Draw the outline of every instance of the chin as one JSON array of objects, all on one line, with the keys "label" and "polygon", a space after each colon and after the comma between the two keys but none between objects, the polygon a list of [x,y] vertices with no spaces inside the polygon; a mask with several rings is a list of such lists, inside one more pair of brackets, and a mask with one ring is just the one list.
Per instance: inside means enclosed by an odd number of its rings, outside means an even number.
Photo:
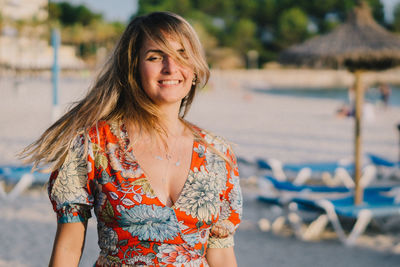
[{"label": "chin", "polygon": [[180,103],[185,96],[189,93],[189,91],[185,94],[175,94],[177,93],[169,94],[162,94],[157,97],[156,103],[164,104],[168,103],[169,104]]},{"label": "chin", "polygon": [[179,104],[179,106],[181,102],[184,97],[184,96],[182,97],[169,97],[161,98],[157,99],[156,103],[159,105],[169,104],[167,105]]}]

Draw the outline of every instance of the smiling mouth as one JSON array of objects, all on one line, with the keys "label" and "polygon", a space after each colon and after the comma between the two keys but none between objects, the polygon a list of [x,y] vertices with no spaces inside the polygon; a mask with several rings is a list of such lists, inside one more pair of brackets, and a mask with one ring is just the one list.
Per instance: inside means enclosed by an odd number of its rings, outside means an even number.
[{"label": "smiling mouth", "polygon": [[165,85],[176,85],[180,83],[182,81],[180,80],[163,80],[159,81],[160,84]]}]

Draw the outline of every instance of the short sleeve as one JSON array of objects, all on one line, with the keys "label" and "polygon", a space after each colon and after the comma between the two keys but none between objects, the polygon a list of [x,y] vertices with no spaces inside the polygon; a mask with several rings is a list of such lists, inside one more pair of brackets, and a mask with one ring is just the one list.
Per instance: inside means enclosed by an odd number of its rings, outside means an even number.
[{"label": "short sleeve", "polygon": [[239,182],[239,174],[236,159],[230,148],[228,148],[226,154],[226,155],[232,164],[226,163],[227,175],[225,190],[223,195],[219,218],[217,222],[212,226],[208,240],[208,248],[226,248],[234,246],[234,233],[239,225],[242,215],[242,195]]},{"label": "short sleeve", "polygon": [[[60,168],[51,174],[48,186],[48,191],[50,200],[57,215],[57,219],[59,223],[64,223],[81,222],[85,221],[91,217],[91,209],[93,205],[93,199],[92,192],[88,178],[93,171],[92,168],[93,164],[88,160],[90,152],[85,153],[85,141],[83,135],[78,135],[73,141],[70,146],[64,162]],[[90,151],[91,147],[89,144],[88,148]],[[88,157],[84,155],[88,153]]]}]

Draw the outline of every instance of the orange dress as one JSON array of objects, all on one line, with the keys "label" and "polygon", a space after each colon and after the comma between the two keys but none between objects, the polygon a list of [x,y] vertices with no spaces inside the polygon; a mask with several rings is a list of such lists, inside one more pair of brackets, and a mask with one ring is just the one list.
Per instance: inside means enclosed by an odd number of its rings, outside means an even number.
[{"label": "orange dress", "polygon": [[144,173],[135,158],[134,153],[130,147],[127,133],[124,124],[101,122],[88,132],[88,150],[85,158],[85,138],[81,134],[72,142],[63,165],[51,175],[48,189],[50,198],[59,223],[82,222],[91,217],[91,207],[97,217],[100,253],[95,266],[208,266],[205,256],[207,247],[224,248],[233,246],[233,234],[240,221],[242,210],[242,199],[236,162],[235,158],[229,146],[221,138],[215,137],[199,129],[200,133],[207,142],[232,160],[233,166],[229,164],[198,141],[194,141],[190,170],[181,194],[172,207],[165,206],[156,196]]}]

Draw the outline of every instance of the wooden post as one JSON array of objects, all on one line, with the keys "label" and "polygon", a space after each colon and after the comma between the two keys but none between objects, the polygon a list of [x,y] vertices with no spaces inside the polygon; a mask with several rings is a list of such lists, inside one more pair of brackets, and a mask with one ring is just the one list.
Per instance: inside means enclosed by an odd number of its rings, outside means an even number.
[{"label": "wooden post", "polygon": [[360,205],[363,201],[363,188],[360,187],[361,169],[362,164],[361,159],[361,143],[362,131],[361,127],[362,117],[362,112],[364,96],[364,89],[362,85],[361,77],[362,71],[358,70],[355,73],[355,84],[354,84],[356,96],[355,103],[355,134],[354,147],[355,169],[354,173],[355,177],[355,205]]}]

